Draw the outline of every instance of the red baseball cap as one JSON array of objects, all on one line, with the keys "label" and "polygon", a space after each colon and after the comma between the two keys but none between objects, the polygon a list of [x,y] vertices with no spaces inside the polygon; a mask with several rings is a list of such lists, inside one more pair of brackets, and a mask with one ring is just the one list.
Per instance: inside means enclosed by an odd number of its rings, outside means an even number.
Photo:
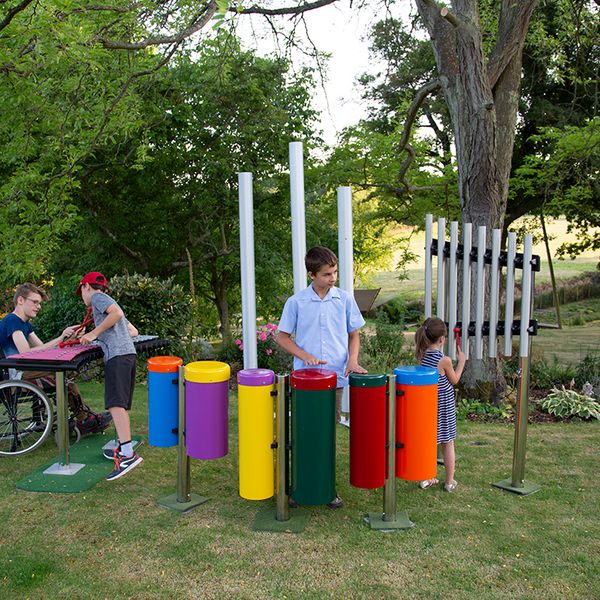
[{"label": "red baseball cap", "polygon": [[100,272],[88,272],[81,280],[78,286],[76,293],[81,296],[81,287],[85,284],[98,284],[106,288],[108,288],[106,277]]}]

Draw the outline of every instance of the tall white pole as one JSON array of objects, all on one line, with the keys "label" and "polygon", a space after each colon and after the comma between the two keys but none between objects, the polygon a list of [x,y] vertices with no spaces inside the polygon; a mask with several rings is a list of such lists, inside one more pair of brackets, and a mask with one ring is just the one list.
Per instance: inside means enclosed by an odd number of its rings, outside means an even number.
[{"label": "tall white pole", "polygon": [[[351,187],[346,186],[342,186],[337,188],[338,212],[338,247],[339,269],[339,287],[351,295],[354,295],[353,274],[353,233],[352,210],[352,192]],[[350,409],[349,404],[349,387],[345,386],[342,398],[342,412],[348,413]]]},{"label": "tall white pole", "polygon": [[524,241],[523,264],[522,287],[520,325],[520,357],[527,357],[529,353],[529,321],[531,316],[532,278],[532,234],[526,234]]},{"label": "tall white pole", "polygon": [[438,236],[437,269],[437,303],[436,316],[443,320],[445,319],[445,268],[444,254],[445,238],[445,218],[438,218]]},{"label": "tall white pole", "polygon": [[485,226],[479,226],[477,232],[478,236],[477,241],[477,259],[476,282],[476,307],[475,324],[476,328],[475,335],[475,359],[482,359],[483,355],[483,331],[485,292],[484,286],[485,264],[486,238],[486,230]]},{"label": "tall white pole", "polygon": [[425,240],[425,311],[424,315],[426,319],[432,317],[432,257],[431,252],[433,223],[433,214],[427,214],[426,217]]},{"label": "tall white pole", "polygon": [[449,280],[448,301],[448,334],[447,339],[449,354],[453,361],[456,357],[456,345],[454,331],[457,319],[457,287],[458,283],[457,270],[457,258],[456,258],[458,247],[458,222],[452,221],[450,225],[450,255],[448,263],[448,268],[449,272],[448,276]]},{"label": "tall white pole", "polygon": [[243,356],[244,368],[257,368],[256,309],[255,272],[253,214],[252,173],[244,173],[238,173],[239,197],[240,241],[241,278],[242,300],[243,336]]},{"label": "tall white pole", "polygon": [[516,238],[516,232],[508,232],[507,260],[506,293],[505,312],[504,345],[504,356],[512,356],[512,325],[514,314],[514,296],[515,274]]},{"label": "tall white pole", "polygon": [[488,355],[491,359],[497,357],[497,329],[499,309],[499,283],[501,270],[499,262],[500,257],[501,233],[501,229],[492,229],[492,256],[490,290],[489,332]]},{"label": "tall white pole", "polygon": [[467,359],[469,358],[469,334],[468,330],[470,322],[471,292],[471,274],[472,268],[470,255],[472,247],[472,223],[463,223],[463,277],[462,300],[462,311],[461,318],[462,322],[461,341],[461,347]]},{"label": "tall white pole", "polygon": [[303,144],[299,142],[291,142],[289,146],[290,166],[290,188],[292,232],[292,247],[294,294],[307,287],[307,275],[304,261],[306,253],[305,222],[304,183],[303,154]]}]

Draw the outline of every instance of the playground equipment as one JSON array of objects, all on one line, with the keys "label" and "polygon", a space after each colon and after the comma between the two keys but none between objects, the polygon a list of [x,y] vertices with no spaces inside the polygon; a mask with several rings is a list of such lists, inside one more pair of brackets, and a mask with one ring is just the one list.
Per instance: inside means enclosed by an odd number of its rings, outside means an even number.
[{"label": "playground equipment", "polygon": [[[178,455],[177,470],[177,492],[156,501],[160,505],[179,512],[186,512],[207,501],[208,498],[191,493],[190,457],[207,460],[219,458],[227,454],[228,384],[230,373],[229,364],[213,361],[199,361],[190,363],[184,367],[181,360],[176,357],[161,357],[151,368],[156,369],[159,363],[170,378],[170,384],[177,387],[177,428],[170,431],[177,436]],[[165,423],[156,435],[149,436],[149,444],[163,447],[175,445],[174,439],[166,434],[169,424]],[[159,387],[166,395],[165,403],[172,402],[172,391],[164,388],[169,382],[149,378],[149,399],[159,392],[152,388]],[[172,413],[170,409],[166,411],[154,400],[149,410],[158,410],[159,414]],[[153,423],[160,418],[149,414],[149,422]],[[152,443],[158,439],[159,444]]]},{"label": "playground equipment", "polygon": [[423,367],[397,367],[392,375],[369,374],[365,375],[350,374],[350,410],[353,425],[350,429],[350,483],[355,487],[371,489],[384,486],[383,513],[369,513],[364,519],[373,530],[388,531],[411,528],[415,525],[404,512],[396,513],[396,477],[408,480],[421,480],[433,477],[436,471],[437,397],[438,372],[434,369]]},{"label": "playground equipment", "polygon": [[[523,253],[516,253],[516,234],[510,231],[506,250],[501,250],[501,230],[493,229],[491,249],[486,248],[487,229],[483,226],[476,227],[477,246],[473,246],[473,228],[471,223],[462,223],[463,244],[459,244],[458,222],[450,222],[450,240],[445,240],[446,226],[445,218],[437,221],[438,239],[433,239],[433,216],[426,215],[425,267],[425,318],[432,316],[433,294],[433,256],[437,256],[437,280],[436,315],[446,321],[449,331],[460,330],[460,345],[467,358],[472,353],[475,359],[482,359],[484,354],[484,337],[488,340],[487,356],[491,358],[497,357],[499,348],[498,336],[504,336],[503,355],[512,355],[512,336],[519,335],[519,350],[518,391],[515,424],[512,477],[492,485],[520,495],[528,495],[539,490],[540,486],[524,479],[529,388],[531,335],[537,335],[537,321],[531,319],[535,272],[540,271],[540,257],[532,254],[532,235],[525,236]],[[520,319],[514,319],[515,288],[516,270],[522,270],[521,288]],[[505,268],[505,320],[499,320],[501,280]],[[455,339],[448,337],[448,353],[454,360],[459,339],[458,334]],[[488,320],[485,319],[486,285],[489,292]],[[458,272],[462,272],[462,284],[460,297],[458,291]],[[475,318],[471,321],[471,306],[475,307]],[[474,287],[471,281],[475,269]]]}]

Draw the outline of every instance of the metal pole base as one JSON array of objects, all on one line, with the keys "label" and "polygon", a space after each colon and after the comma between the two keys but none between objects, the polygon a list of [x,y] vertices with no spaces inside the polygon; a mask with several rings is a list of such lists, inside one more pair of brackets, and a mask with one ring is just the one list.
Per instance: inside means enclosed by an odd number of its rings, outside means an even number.
[{"label": "metal pole base", "polygon": [[74,475],[87,465],[80,463],[61,464],[57,461],[45,470],[43,472],[44,475],[57,475],[70,476]]},{"label": "metal pole base", "polygon": [[510,492],[523,496],[530,495],[540,490],[541,486],[533,482],[528,481],[524,481],[522,485],[518,487],[514,486],[511,479],[507,479],[490,485],[504,490]]},{"label": "metal pole base", "polygon": [[283,521],[278,521],[272,508],[265,508],[256,514],[252,527],[253,531],[266,531],[280,533],[300,533],[304,531],[309,519],[309,513],[300,508],[295,508],[290,513],[290,519]]},{"label": "metal pole base", "polygon": [[166,497],[157,500],[157,505],[179,512],[187,512],[208,501],[208,498],[194,494],[190,494],[190,502],[179,502],[177,499],[177,492]]},{"label": "metal pole base", "polygon": [[364,522],[368,524],[371,529],[380,531],[384,533],[391,532],[402,529],[410,529],[415,525],[409,518],[406,512],[400,512],[396,513],[394,521],[383,521],[384,514],[379,512],[371,512],[364,516]]}]

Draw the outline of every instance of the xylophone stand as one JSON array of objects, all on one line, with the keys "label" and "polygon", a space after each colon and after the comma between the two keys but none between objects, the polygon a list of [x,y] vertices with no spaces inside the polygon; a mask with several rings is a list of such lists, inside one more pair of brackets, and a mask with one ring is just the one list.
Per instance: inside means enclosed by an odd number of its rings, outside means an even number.
[{"label": "xylophone stand", "polygon": [[396,443],[396,376],[392,373],[388,378],[388,424],[387,465],[388,469],[387,476],[384,486],[384,492],[383,513],[370,512],[364,517],[364,521],[369,525],[371,529],[387,533],[402,529],[409,529],[414,527],[406,512],[396,513],[396,482],[395,465]]},{"label": "xylophone stand", "polygon": [[186,512],[208,501],[208,498],[191,493],[190,459],[186,452],[185,441],[185,366],[178,366],[178,459],[177,492],[168,496],[157,500],[157,504],[166,508],[179,512]]},{"label": "xylophone stand", "polygon": [[66,380],[64,371],[58,371],[55,373],[57,402],[57,418],[58,436],[59,462],[53,464],[42,472],[46,475],[60,475],[67,476],[74,475],[86,465],[82,463],[70,463],[69,431]]}]

